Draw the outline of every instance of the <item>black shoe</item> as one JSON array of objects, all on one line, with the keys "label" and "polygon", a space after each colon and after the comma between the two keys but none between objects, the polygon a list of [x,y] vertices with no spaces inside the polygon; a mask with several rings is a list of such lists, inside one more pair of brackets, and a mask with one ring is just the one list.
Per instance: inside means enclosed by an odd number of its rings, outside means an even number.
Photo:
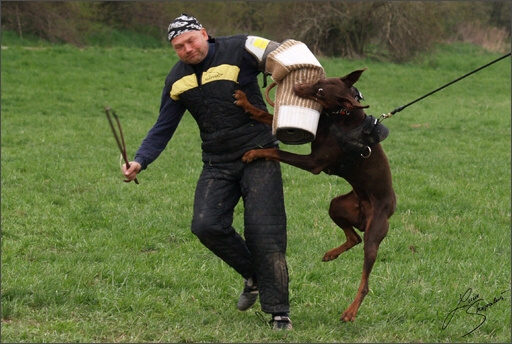
[{"label": "black shoe", "polygon": [[293,328],[291,319],[287,316],[273,316],[273,318],[270,322],[274,330],[292,330]]},{"label": "black shoe", "polygon": [[257,287],[258,286],[253,283],[253,279],[251,278],[249,279],[244,281],[245,283],[244,289],[238,300],[237,307],[240,311],[244,311],[252,307],[255,303],[258,297],[259,292]]}]

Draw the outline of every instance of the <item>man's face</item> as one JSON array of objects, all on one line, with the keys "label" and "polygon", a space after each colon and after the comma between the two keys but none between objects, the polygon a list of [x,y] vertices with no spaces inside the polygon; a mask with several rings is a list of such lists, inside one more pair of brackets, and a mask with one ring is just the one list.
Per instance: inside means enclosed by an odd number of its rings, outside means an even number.
[{"label": "man's face", "polygon": [[182,61],[188,64],[197,64],[201,62],[206,56],[208,52],[208,36],[204,28],[199,31],[192,31],[186,32],[174,38],[171,42],[174,49]]}]

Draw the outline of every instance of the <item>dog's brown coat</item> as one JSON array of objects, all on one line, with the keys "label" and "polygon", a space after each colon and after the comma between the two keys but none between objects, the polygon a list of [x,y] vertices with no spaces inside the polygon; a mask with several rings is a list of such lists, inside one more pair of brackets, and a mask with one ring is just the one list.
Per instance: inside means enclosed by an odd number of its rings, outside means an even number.
[{"label": "dog's brown coat", "polygon": [[[315,100],[321,104],[324,109],[320,119],[315,139],[311,144],[311,151],[309,155],[300,155],[272,148],[251,150],[245,153],[242,160],[248,162],[261,158],[280,161],[316,174],[322,172],[339,175],[348,181],[353,189],[348,193],[332,199],[329,209],[330,218],[345,232],[346,241],[340,246],[327,251],[323,257],[322,261],[331,261],[363,240],[354,229],[355,227],[364,233],[364,263],[361,281],[354,301],[341,315],[342,321],[354,321],[358,310],[369,289],[368,279],[376,259],[379,246],[389,230],[388,220],[395,211],[396,199],[392,184],[391,172],[387,158],[379,142],[371,147],[371,154],[368,158],[349,156],[341,150],[330,130],[330,125],[337,125],[343,131],[348,131],[360,125],[366,117],[363,107],[355,97],[353,86],[359,79],[364,70],[357,70],[341,78],[326,78],[315,83],[295,85],[294,92],[299,96]],[[237,105],[245,109],[253,118],[268,124],[272,124],[272,115],[251,105],[242,91],[236,91],[235,96]],[[326,117],[329,111],[341,107],[345,108],[350,115],[337,115],[334,122]],[[338,167],[350,160],[349,168],[342,169]]]}]

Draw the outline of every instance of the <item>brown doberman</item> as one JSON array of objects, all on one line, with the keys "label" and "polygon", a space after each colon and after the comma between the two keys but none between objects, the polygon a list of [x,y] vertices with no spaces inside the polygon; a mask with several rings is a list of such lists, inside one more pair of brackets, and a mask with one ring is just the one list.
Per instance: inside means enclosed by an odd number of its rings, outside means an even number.
[{"label": "brown doberman", "polygon": [[[326,78],[313,83],[295,85],[293,90],[298,96],[315,100],[324,107],[319,120],[316,136],[311,143],[311,151],[309,155],[301,155],[273,148],[249,150],[241,159],[247,163],[259,158],[276,160],[316,174],[323,172],[339,176],[347,180],[353,188],[350,192],[332,199],[329,209],[330,218],[345,232],[346,241],[340,246],[327,251],[323,257],[322,261],[331,261],[363,240],[354,228],[364,232],[364,262],[361,282],[354,301],[341,315],[342,321],[354,321],[358,310],[369,290],[368,281],[381,242],[388,232],[388,220],[395,211],[396,201],[389,164],[380,142],[388,136],[388,130],[379,121],[365,113],[363,109],[369,107],[361,105],[362,94],[353,86],[359,79],[365,69],[355,71],[341,78]],[[253,118],[268,124],[272,124],[272,115],[251,105],[241,90],[234,94],[236,104],[246,110]]]}]

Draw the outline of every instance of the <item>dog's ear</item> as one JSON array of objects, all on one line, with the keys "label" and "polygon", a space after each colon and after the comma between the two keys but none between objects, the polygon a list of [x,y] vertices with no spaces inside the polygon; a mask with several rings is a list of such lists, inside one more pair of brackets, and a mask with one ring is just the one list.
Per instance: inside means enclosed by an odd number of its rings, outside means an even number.
[{"label": "dog's ear", "polygon": [[345,76],[341,77],[341,80],[345,83],[348,88],[352,87],[359,79],[362,74],[366,69],[366,68],[363,69],[354,71],[351,73]]}]

